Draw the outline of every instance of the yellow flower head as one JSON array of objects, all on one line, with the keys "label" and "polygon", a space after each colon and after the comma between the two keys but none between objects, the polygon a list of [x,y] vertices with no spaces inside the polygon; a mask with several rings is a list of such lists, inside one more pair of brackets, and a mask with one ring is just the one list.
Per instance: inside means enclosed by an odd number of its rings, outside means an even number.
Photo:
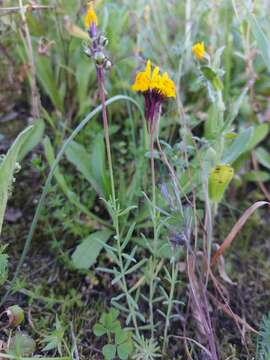
[{"label": "yellow flower head", "polygon": [[205,52],[205,47],[203,42],[199,42],[201,43],[197,43],[192,47],[192,51],[194,55],[195,55],[198,60],[200,60],[204,59],[206,51]]},{"label": "yellow flower head", "polygon": [[135,81],[131,88],[134,91],[138,91],[143,92],[152,91],[161,95],[165,98],[172,97],[176,97],[176,93],[175,86],[174,82],[170,79],[167,73],[160,75],[159,70],[159,66],[154,68],[153,72],[151,72],[151,62],[152,61],[148,60],[145,70],[143,72],[139,72],[136,76]]},{"label": "yellow flower head", "polygon": [[98,19],[95,10],[94,11],[93,1],[89,1],[88,3],[88,7],[87,12],[84,19],[85,25],[88,30],[93,22],[97,27],[98,23]]}]

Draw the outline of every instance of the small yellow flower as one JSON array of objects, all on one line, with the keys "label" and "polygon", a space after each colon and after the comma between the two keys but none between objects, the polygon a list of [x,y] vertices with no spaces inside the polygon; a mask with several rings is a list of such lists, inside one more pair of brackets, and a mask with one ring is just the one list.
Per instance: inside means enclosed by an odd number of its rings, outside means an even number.
[{"label": "small yellow flower", "polygon": [[88,6],[87,12],[84,20],[86,28],[89,29],[92,23],[94,23],[97,27],[98,23],[98,19],[95,10],[94,11],[93,1],[89,1]]},{"label": "small yellow flower", "polygon": [[145,92],[149,90],[150,89],[151,73],[151,61],[149,60],[148,59],[145,70],[143,72],[139,72],[136,76],[135,81],[131,88],[133,89],[131,90],[138,92],[138,91],[143,92]]},{"label": "small yellow flower", "polygon": [[199,43],[197,43],[192,47],[192,51],[194,55],[195,55],[198,60],[200,60],[204,59],[206,51],[205,53],[205,47],[203,42]]}]

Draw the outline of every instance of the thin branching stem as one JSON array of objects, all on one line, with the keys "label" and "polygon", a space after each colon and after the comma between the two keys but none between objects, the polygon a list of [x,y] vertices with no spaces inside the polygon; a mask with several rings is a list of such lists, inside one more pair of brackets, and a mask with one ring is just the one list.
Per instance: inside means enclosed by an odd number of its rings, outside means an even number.
[{"label": "thin branching stem", "polygon": [[40,116],[40,102],[39,93],[36,80],[36,75],[37,75],[35,63],[34,59],[34,55],[31,37],[30,33],[25,14],[26,8],[23,4],[23,0],[19,0],[19,6],[22,22],[23,29],[23,33],[22,35],[25,39],[26,44],[25,45],[26,50],[29,62],[30,62],[30,69],[31,73],[30,78],[31,96],[32,104],[32,115],[34,119],[35,120],[39,118]]}]

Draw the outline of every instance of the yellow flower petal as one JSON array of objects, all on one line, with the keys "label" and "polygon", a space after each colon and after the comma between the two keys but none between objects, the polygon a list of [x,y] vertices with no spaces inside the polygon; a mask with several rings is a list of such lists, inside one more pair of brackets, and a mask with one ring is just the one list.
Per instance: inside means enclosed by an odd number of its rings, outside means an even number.
[{"label": "yellow flower petal", "polygon": [[134,83],[131,88],[134,91],[139,91],[144,92],[148,90],[149,90],[150,86],[151,74],[151,62],[152,61],[148,60],[145,69],[145,71],[141,72],[139,72],[136,76]]},{"label": "yellow flower petal", "polygon": [[150,79],[151,75],[151,62],[152,61],[148,60],[146,65],[145,72],[147,76],[149,76]]},{"label": "yellow flower petal", "polygon": [[89,2],[88,9],[84,20],[86,28],[89,29],[92,23],[94,23],[97,27],[98,23],[98,19],[94,9],[93,4],[92,2]]},{"label": "yellow flower petal", "polygon": [[195,55],[198,60],[202,60],[205,56],[205,47],[203,42],[199,42],[201,43],[197,43],[192,47],[192,51],[194,55]]},{"label": "yellow flower petal", "polygon": [[161,91],[164,97],[176,97],[176,90],[174,82],[170,79],[167,72],[166,72],[162,75],[161,84]]},{"label": "yellow flower petal", "polygon": [[161,76],[159,74],[159,67],[155,67],[153,71],[152,78],[151,76],[150,88],[159,91],[157,92],[161,92]]}]

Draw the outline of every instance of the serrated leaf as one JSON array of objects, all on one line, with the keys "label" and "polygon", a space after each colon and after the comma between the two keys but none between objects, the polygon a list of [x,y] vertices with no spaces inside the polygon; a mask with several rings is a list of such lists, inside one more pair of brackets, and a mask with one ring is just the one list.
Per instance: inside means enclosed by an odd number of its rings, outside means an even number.
[{"label": "serrated leaf", "polygon": [[78,245],[75,251],[72,256],[72,262],[76,269],[88,269],[95,263],[98,256],[103,248],[103,244],[101,243],[106,243],[112,234],[111,230],[101,230],[93,233],[85,239],[84,239],[80,245]]}]

